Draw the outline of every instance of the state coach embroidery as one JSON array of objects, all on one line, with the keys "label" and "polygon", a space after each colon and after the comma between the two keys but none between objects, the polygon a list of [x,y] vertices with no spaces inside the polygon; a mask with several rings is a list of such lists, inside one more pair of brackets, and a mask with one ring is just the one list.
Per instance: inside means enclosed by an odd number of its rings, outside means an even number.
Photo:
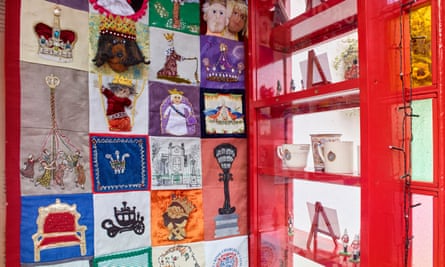
[{"label": "state coach embroidery", "polygon": [[137,137],[127,136],[123,137],[103,136],[90,136],[92,155],[93,171],[95,190],[99,192],[129,190],[141,190],[147,188],[147,160],[146,156],[147,142],[146,137]]},{"label": "state coach embroidery", "polygon": [[101,227],[107,231],[107,235],[112,238],[116,236],[118,233],[122,233],[128,231],[134,231],[135,234],[142,235],[145,230],[144,220],[144,216],[141,216],[139,211],[136,213],[136,207],[131,208],[127,206],[127,202],[123,200],[122,206],[119,210],[114,206],[114,215],[117,225],[115,225],[112,219],[107,219],[102,222]]}]

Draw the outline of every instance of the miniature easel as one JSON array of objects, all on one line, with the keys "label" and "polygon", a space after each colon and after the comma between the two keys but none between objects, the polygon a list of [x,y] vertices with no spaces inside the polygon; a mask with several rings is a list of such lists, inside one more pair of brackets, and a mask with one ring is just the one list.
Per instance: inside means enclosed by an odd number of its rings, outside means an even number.
[{"label": "miniature easel", "polygon": [[310,0],[306,0],[306,11],[308,11],[312,9],[313,4],[311,3],[314,1]]},{"label": "miniature easel", "polygon": [[[306,11],[308,11],[312,9],[313,7],[313,0],[306,0]],[[326,2],[326,0],[321,0],[320,3]]]},{"label": "miniature easel", "polygon": [[[310,50],[309,52],[308,50],[308,55],[307,76],[307,83],[306,88],[310,88],[315,85],[326,84],[330,83],[327,81],[326,77],[319,61],[316,55],[315,54],[314,50]],[[313,81],[313,73],[314,63],[320,76],[322,81],[315,83]]]},{"label": "miniature easel", "polygon": [[283,0],[278,0],[275,4],[274,16],[273,17],[273,22],[275,26],[280,25],[288,21],[289,19],[283,2],[281,1]]},{"label": "miniature easel", "polygon": [[[325,234],[331,237],[334,243],[335,247],[337,247],[337,240],[338,238],[334,232],[334,231],[325,212],[323,207],[320,202],[317,201],[315,204],[315,212],[313,217],[312,224],[307,242],[307,246],[309,249],[311,244],[312,238],[314,241],[314,249],[316,249],[317,235],[318,232]],[[319,218],[321,212],[322,218],[323,220],[328,229],[328,231],[323,230],[319,226]]]}]

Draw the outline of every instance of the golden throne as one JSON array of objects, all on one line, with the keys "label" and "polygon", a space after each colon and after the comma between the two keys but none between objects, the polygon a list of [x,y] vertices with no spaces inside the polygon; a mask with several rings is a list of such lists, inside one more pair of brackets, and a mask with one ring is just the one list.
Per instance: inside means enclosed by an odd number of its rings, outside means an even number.
[{"label": "golden throne", "polygon": [[40,251],[44,249],[48,249],[62,247],[80,245],[80,252],[83,257],[86,253],[86,247],[85,232],[87,227],[83,225],[79,225],[78,221],[81,216],[76,209],[76,204],[70,205],[65,203],[61,203],[60,199],[56,199],[56,202],[46,207],[40,207],[38,211],[39,213],[38,217],[36,221],[38,229],[36,233],[32,237],[34,244],[34,258],[35,262],[40,262]]}]

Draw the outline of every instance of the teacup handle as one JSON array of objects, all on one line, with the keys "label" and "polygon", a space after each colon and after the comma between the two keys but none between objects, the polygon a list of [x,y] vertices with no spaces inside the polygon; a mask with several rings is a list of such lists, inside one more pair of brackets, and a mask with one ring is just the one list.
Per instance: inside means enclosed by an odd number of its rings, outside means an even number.
[{"label": "teacup handle", "polygon": [[283,159],[283,153],[282,146],[277,146],[276,152],[278,157],[281,159]]},{"label": "teacup handle", "polygon": [[324,161],[325,163],[325,159],[323,155],[323,152],[321,148],[323,144],[320,142],[319,141],[316,145],[317,150],[316,150],[319,156],[323,163]]}]

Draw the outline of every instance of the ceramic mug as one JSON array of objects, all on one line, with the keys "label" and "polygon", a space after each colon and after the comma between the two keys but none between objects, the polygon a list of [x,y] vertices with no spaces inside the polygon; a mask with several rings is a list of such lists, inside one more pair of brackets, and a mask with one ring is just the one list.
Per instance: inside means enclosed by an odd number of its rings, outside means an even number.
[{"label": "ceramic mug", "polygon": [[276,151],[278,156],[282,161],[284,167],[296,168],[303,169],[306,167],[307,161],[308,153],[310,149],[310,144],[284,144],[277,147]]},{"label": "ceramic mug", "polygon": [[312,150],[313,159],[314,163],[314,169],[317,171],[323,171],[324,169],[324,162],[320,156],[321,155],[324,153],[320,153],[319,154],[318,149],[324,150],[324,144],[331,142],[335,142],[340,141],[340,136],[341,138],[342,134],[311,134]]},{"label": "ceramic mug", "polygon": [[330,142],[326,143],[325,142],[323,152],[319,146],[317,150],[324,163],[325,172],[330,173],[336,173],[349,174],[353,172],[353,141],[338,141],[334,142]]}]

